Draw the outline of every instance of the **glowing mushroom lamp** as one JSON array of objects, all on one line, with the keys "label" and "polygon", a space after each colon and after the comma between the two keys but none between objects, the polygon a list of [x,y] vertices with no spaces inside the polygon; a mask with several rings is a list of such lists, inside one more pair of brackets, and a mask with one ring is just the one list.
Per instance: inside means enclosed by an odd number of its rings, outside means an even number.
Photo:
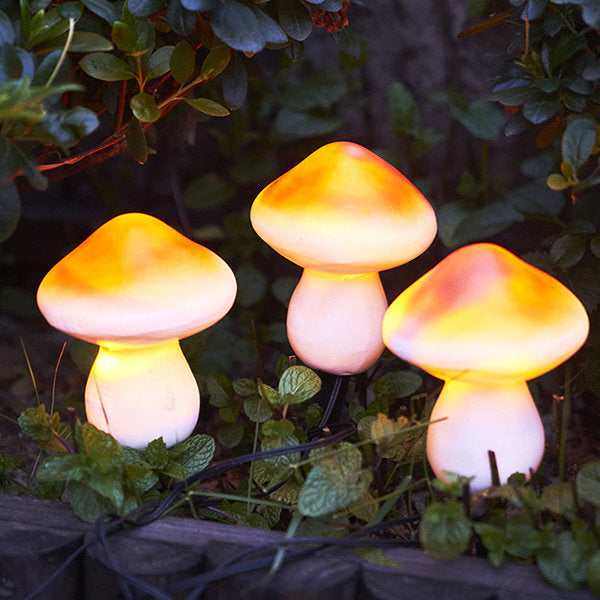
[{"label": "glowing mushroom lamp", "polygon": [[429,425],[427,436],[427,457],[437,477],[445,479],[444,472],[453,472],[473,478],[471,490],[478,491],[492,485],[488,450],[495,451],[500,481],[504,483],[513,472],[528,474],[539,466],[544,450],[544,434],[542,424],[526,382],[556,367],[579,349],[587,338],[589,323],[585,308],[570,291],[550,275],[526,263],[502,247],[484,243],[467,246],[455,251],[403,292],[390,306],[383,320],[383,338],[387,347],[398,356],[419,366],[446,382],[431,414],[431,420],[446,419]]},{"label": "glowing mushroom lamp", "polygon": [[168,446],[189,437],[198,419],[200,395],[195,379],[183,355],[178,340],[209,327],[225,315],[233,304],[237,287],[234,275],[225,262],[210,250],[186,238],[160,220],[145,214],[132,213],[121,215],[105,223],[51,269],[39,286],[37,300],[41,311],[50,324],[63,332],[101,346],[86,384],[85,401],[88,421],[114,436],[121,444],[138,448],[161,436]]},{"label": "glowing mushroom lamp", "polygon": [[259,236],[284,257],[305,269],[290,301],[287,319],[287,335],[293,350],[306,365],[337,375],[349,375],[366,370],[378,359],[384,348],[381,333],[381,323],[388,303],[377,272],[404,264],[424,252],[434,239],[437,229],[434,211],[420,192],[399,171],[367,149],[351,142],[335,142],[322,147],[266,187],[256,198],[251,209],[251,222]]}]

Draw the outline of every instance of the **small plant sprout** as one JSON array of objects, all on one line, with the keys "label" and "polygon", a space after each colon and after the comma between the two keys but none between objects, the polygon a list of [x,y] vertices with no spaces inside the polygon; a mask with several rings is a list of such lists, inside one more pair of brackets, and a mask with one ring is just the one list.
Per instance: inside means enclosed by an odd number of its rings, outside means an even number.
[{"label": "small plant sprout", "polygon": [[306,365],[337,375],[349,375],[366,370],[378,359],[384,348],[381,336],[381,322],[388,304],[378,272],[406,263],[425,251],[435,237],[437,226],[433,209],[417,188],[392,166],[365,148],[351,142],[334,142],[321,147],[265,188],[254,201],[251,211],[252,225],[260,237],[284,257],[304,268],[301,279],[290,300],[287,319],[287,335],[293,350]]},{"label": "small plant sprout", "polygon": [[427,457],[437,477],[447,480],[444,472],[454,472],[472,479],[472,491],[480,491],[492,484],[488,450],[495,452],[500,480],[504,483],[514,471],[528,475],[539,466],[544,451],[544,433],[541,421],[526,382],[556,367],[579,349],[588,335],[589,321],[584,307],[568,289],[548,274],[526,263],[505,249],[494,244],[483,243],[466,246],[452,253],[398,296],[388,309],[383,321],[383,338],[387,347],[398,356],[446,381],[432,412],[427,437]]},{"label": "small plant sprout", "polygon": [[118,216],[104,224],[51,269],[39,286],[37,300],[41,311],[50,324],[63,332],[101,346],[86,384],[85,400],[88,422],[109,433],[124,445],[141,448],[161,435],[168,447],[190,436],[197,422],[200,400],[198,386],[181,350],[178,340],[209,327],[223,317],[232,306],[237,288],[234,275],[225,262],[210,250],[186,238],[160,220],[145,214],[131,213]]}]

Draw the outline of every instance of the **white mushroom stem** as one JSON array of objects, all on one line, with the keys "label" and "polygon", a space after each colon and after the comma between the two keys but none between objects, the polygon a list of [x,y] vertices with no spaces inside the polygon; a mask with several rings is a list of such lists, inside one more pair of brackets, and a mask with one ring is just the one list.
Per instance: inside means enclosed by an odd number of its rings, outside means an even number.
[{"label": "white mushroom stem", "polygon": [[141,449],[154,439],[162,436],[168,447],[187,438],[194,429],[199,414],[200,396],[196,381],[181,350],[180,343],[176,340],[152,346],[120,347],[101,345],[88,379],[85,392],[87,420],[100,429],[109,433],[123,445]]},{"label": "white mushroom stem", "polygon": [[525,382],[495,385],[487,385],[457,381],[447,381],[431,413],[431,420],[446,419],[429,425],[427,436],[427,454],[429,462],[438,478],[447,479],[443,472],[454,472],[467,477],[474,477],[470,487],[474,493],[492,485],[488,450],[494,450],[497,463],[500,482],[504,483],[513,472],[520,472],[529,477],[530,469],[536,470],[542,458],[544,447],[544,432],[538,412]]},{"label": "white mushroom stem", "polygon": [[383,316],[387,307],[387,300],[378,273],[358,274],[336,274],[305,269],[290,301],[287,320],[288,339],[294,351],[306,365],[339,375],[349,375],[366,370],[378,359],[384,349],[381,330]]}]

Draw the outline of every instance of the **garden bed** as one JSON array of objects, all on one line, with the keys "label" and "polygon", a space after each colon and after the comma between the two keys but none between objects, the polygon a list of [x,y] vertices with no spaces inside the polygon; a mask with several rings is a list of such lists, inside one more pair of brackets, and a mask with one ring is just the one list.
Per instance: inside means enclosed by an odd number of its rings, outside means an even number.
[{"label": "garden bed", "polygon": [[[449,562],[436,561],[420,550],[400,548],[385,551],[399,564],[397,569],[370,564],[360,559],[351,548],[329,548],[300,560],[287,563],[272,577],[264,580],[266,569],[217,580],[207,585],[203,598],[301,599],[309,597],[313,600],[332,598],[343,600],[375,600],[404,597],[413,599],[526,600],[541,599],[590,600],[595,597],[587,590],[565,592],[549,586],[535,566],[507,563],[497,570],[485,559],[465,557]],[[192,576],[213,570],[242,549],[279,541],[285,534],[203,521],[168,517],[142,528],[119,533],[109,538],[112,557],[120,568],[161,589]],[[90,542],[95,535],[93,526],[78,520],[66,504],[27,497],[0,495],[0,598],[24,599],[59,567],[85,539]],[[71,600],[109,600],[121,598],[117,581],[107,565],[107,558],[99,543],[93,543],[79,556],[36,598]],[[172,594],[173,598],[184,597],[189,591]]]}]

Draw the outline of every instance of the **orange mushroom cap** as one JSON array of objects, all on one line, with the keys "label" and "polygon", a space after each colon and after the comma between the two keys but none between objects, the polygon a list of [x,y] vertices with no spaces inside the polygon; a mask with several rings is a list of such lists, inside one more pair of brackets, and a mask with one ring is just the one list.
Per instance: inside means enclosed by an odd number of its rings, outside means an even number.
[{"label": "orange mushroom cap", "polygon": [[251,209],[252,225],[260,237],[286,258],[305,268],[327,272],[349,274],[375,272],[404,264],[422,253],[432,242],[438,230],[433,209],[416,187],[391,165],[373,153],[357,144],[349,142],[334,142],[321,147],[297,165],[267,186],[256,198]]},{"label": "orange mushroom cap", "polygon": [[466,246],[455,251],[403,292],[389,307],[383,320],[383,337],[385,345],[398,356],[443,379],[459,378],[463,381],[514,381],[531,379],[557,366],[580,348],[588,335],[589,323],[587,313],[579,300],[563,285],[551,276],[523,261],[502,247],[492,244],[483,243]]},{"label": "orange mushroom cap", "polygon": [[49,271],[39,286],[37,300],[41,311],[51,325],[71,335],[95,343],[103,343],[143,345],[185,337],[208,327],[220,319],[232,306],[237,288],[234,275],[226,263],[213,252],[185,237],[158,219],[142,213],[129,213],[115,217],[100,227]]}]

